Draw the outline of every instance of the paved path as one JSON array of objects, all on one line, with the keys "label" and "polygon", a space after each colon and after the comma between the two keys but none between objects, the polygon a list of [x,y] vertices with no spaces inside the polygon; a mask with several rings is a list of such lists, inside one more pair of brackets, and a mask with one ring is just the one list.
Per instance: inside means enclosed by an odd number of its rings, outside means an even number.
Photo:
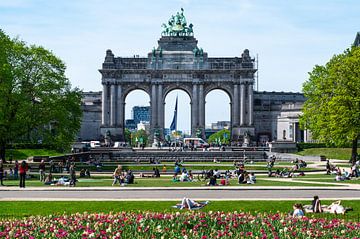
[{"label": "paved path", "polygon": [[342,187],[276,187],[252,187],[242,188],[238,187],[226,188],[200,188],[198,189],[190,188],[105,188],[66,188],[44,189],[34,188],[20,189],[0,189],[0,201],[11,200],[101,200],[157,200],[178,200],[183,197],[187,197],[201,200],[252,200],[256,199],[269,200],[276,200],[293,199],[302,200],[311,198],[316,195],[323,199],[329,199],[333,200],[340,199],[356,199],[360,200],[360,190],[350,187],[346,188]]}]

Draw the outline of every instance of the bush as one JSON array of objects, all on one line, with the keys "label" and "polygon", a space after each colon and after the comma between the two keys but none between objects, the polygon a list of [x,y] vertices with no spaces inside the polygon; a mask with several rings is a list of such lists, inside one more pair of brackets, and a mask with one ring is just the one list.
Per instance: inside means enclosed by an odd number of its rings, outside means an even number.
[{"label": "bush", "polygon": [[52,145],[48,144],[29,143],[14,143],[6,146],[7,149],[54,149],[54,147]]},{"label": "bush", "polygon": [[301,142],[303,143],[297,143],[297,147],[299,151],[310,148],[324,148],[329,147],[324,143],[305,143]]}]

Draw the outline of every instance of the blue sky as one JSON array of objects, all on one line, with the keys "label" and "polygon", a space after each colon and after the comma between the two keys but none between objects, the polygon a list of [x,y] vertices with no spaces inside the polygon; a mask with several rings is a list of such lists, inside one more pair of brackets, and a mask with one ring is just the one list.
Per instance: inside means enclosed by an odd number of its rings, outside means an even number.
[{"label": "blue sky", "polygon": [[[0,28],[13,37],[18,36],[26,42],[43,46],[51,50],[67,64],[67,74],[73,85],[87,91],[101,91],[99,68],[104,59],[106,49],[111,49],[116,56],[131,56],[135,55],[145,56],[156,45],[161,33],[161,24],[183,7],[188,21],[194,24],[194,32],[199,44],[211,57],[232,56],[240,56],[242,51],[247,47],[253,56],[259,55],[259,90],[272,91],[287,91],[300,92],[302,84],[307,78],[307,74],[315,64],[323,64],[334,54],[339,53],[351,45],[355,37],[356,32],[360,30],[360,1],[350,0],[343,1],[325,0],[312,1],[306,0],[291,1],[251,0],[181,0],[175,1],[161,0],[113,0],[109,1],[91,0],[0,0]],[[229,100],[225,93],[214,92],[211,96],[206,98],[207,106],[206,123],[230,119]],[[189,129],[190,123],[190,106],[186,102],[190,102],[184,92],[171,92],[166,100],[166,124],[170,124],[176,95],[179,95],[179,128]],[[135,92],[127,97],[126,114],[129,117],[131,105],[146,105],[150,102],[148,96]]]}]

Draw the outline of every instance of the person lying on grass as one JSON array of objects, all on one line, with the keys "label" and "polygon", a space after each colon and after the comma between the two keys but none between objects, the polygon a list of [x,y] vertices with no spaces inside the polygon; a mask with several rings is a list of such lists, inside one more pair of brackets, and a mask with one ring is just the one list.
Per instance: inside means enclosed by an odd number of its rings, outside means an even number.
[{"label": "person lying on grass", "polygon": [[184,197],[179,205],[177,203],[175,207],[181,209],[188,209],[190,210],[199,209],[207,205],[208,203],[208,201],[204,202],[198,202],[194,200]]},{"label": "person lying on grass", "polygon": [[[352,211],[353,209],[349,207],[345,207],[342,205],[341,204],[341,200],[338,200],[329,205],[321,205],[321,209],[318,210],[321,212],[335,214],[344,214],[349,211]],[[312,205],[305,205],[304,208],[305,208],[305,212],[310,213],[312,213],[313,212]]]}]

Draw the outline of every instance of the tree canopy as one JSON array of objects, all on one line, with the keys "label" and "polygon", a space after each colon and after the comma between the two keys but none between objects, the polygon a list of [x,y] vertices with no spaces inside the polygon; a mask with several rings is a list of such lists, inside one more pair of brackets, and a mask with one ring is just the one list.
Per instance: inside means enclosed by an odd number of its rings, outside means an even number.
[{"label": "tree canopy", "polygon": [[230,131],[227,129],[223,129],[209,136],[208,141],[208,143],[219,145],[225,144],[229,144],[230,142]]},{"label": "tree canopy", "polygon": [[0,136],[0,157],[5,159],[5,148],[8,143],[20,142],[35,143],[40,142],[50,145],[58,149],[64,149],[70,145],[74,138],[80,127],[82,113],[81,106],[81,92],[78,88],[72,89],[69,81],[65,76],[65,64],[51,52],[40,46],[31,45],[29,46],[24,42],[17,39],[12,39],[0,30]]},{"label": "tree canopy", "polygon": [[146,146],[147,145],[149,140],[149,136],[145,130],[141,129],[134,132],[132,132],[131,137],[132,142],[131,143],[132,146],[137,146],[142,145]]},{"label": "tree canopy", "polygon": [[330,145],[341,146],[352,144],[352,151],[351,160],[355,163],[357,152],[357,144],[360,133],[360,47],[352,47],[341,54],[333,56],[328,63],[323,66],[316,65],[309,74],[309,79],[303,84],[303,91],[307,100],[304,105],[301,121],[302,127],[310,130],[314,139],[324,142]]}]

